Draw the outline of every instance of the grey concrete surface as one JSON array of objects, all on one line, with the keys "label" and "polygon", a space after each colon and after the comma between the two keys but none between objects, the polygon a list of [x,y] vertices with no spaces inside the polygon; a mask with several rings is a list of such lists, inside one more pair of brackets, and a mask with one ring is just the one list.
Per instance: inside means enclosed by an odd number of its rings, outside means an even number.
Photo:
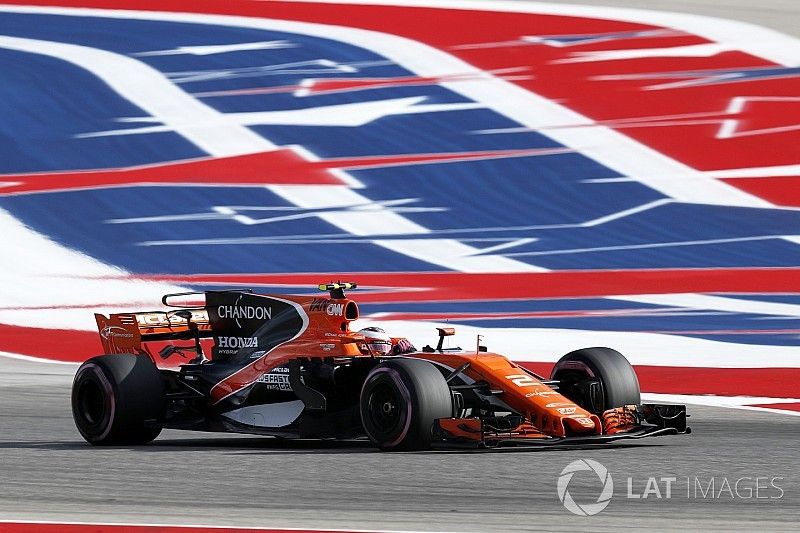
[{"label": "grey concrete surface", "polygon": [[[153,444],[141,447],[97,448],[84,443],[74,427],[68,402],[73,367],[0,360],[0,519],[22,519],[164,523],[440,531],[616,530],[625,528],[788,531],[796,530],[800,487],[800,418],[772,414],[692,407],[693,434],[604,447],[501,452],[445,452],[389,454],[372,450],[363,442],[329,443],[278,440],[270,438],[166,431]],[[594,459],[607,467],[614,482],[614,496],[606,510],[590,518],[570,515],[557,500],[556,479],[567,463],[580,458]],[[592,503],[600,493],[600,480],[591,473],[577,473],[568,488],[578,503]],[[737,479],[758,477],[763,488],[773,476],[778,487],[759,490],[760,499],[746,497],[757,481],[740,482],[740,497],[728,495],[723,480],[733,487]],[[662,498],[628,499],[627,477],[631,477],[631,494],[642,495],[651,476],[656,478]],[[675,477],[671,498],[666,498],[666,485],[660,477]],[[695,495],[695,477],[709,496]],[[705,489],[713,476],[715,498]],[[687,475],[690,488],[686,498]]]},{"label": "grey concrete surface", "polygon": [[[561,4],[575,4],[669,11],[731,19],[750,23],[777,30],[790,35],[800,36],[800,0],[768,0],[764,1],[742,0],[542,0],[550,3]],[[522,3],[527,0],[514,0]]]}]

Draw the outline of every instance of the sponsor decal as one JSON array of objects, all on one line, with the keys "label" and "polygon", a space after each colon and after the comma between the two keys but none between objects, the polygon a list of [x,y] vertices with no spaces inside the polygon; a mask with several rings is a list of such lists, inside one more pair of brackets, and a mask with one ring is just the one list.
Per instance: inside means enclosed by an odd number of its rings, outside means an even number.
[{"label": "sponsor decal", "polygon": [[539,396],[540,397],[549,396],[558,394],[558,392],[552,390],[536,389],[532,392],[526,393],[525,396],[526,398]]},{"label": "sponsor decal", "polygon": [[332,301],[329,299],[314,298],[312,302],[309,307],[309,312],[317,312],[324,311],[328,305]]},{"label": "sponsor decal", "polygon": [[273,369],[269,372],[264,374],[257,379],[257,383],[261,384],[266,388],[270,390],[288,391],[292,391],[292,388],[289,382],[289,369],[286,367],[278,367]]},{"label": "sponsor decal", "polygon": [[334,349],[335,348],[335,344],[331,343],[322,343],[321,342],[320,347],[323,351],[330,351]]},{"label": "sponsor decal", "polygon": [[576,409],[575,407],[561,407],[563,408],[558,408],[556,409],[560,414],[565,415],[570,415],[575,413]]},{"label": "sponsor decal", "polygon": [[217,343],[219,348],[233,348],[237,349],[248,348],[258,348],[258,339],[250,337],[219,337]]},{"label": "sponsor decal", "polygon": [[342,316],[344,309],[344,303],[335,303],[329,299],[325,299],[315,298],[309,306],[309,312],[324,312],[330,316]]},{"label": "sponsor decal", "polygon": [[326,308],[326,314],[330,316],[342,316],[344,308],[344,304],[338,303],[339,304],[330,303]]},{"label": "sponsor decal", "polygon": [[308,306],[308,310],[314,312],[319,312],[324,311],[329,316],[341,316],[344,312],[344,304],[338,304],[327,298],[315,298],[311,301],[311,305]]},{"label": "sponsor decal", "polygon": [[105,339],[116,338],[133,339],[134,335],[123,328],[118,326],[105,326],[100,332],[101,337]]},{"label": "sponsor decal", "polygon": [[232,318],[237,320],[244,319],[271,320],[272,316],[272,308],[268,306],[246,306],[223,305],[218,306],[217,313],[220,318]]},{"label": "sponsor decal", "polygon": [[552,402],[554,403],[549,403],[545,406],[546,408],[563,407],[570,407],[575,405],[571,403],[559,402]]},{"label": "sponsor decal", "polygon": [[[173,313],[161,312],[163,313],[145,313],[137,314],[136,319],[139,326],[148,327],[168,327],[174,325],[186,324],[188,320]],[[205,310],[196,310],[192,311],[191,320],[196,323],[203,323],[208,322],[209,317]]]},{"label": "sponsor decal", "polygon": [[536,386],[542,384],[531,376],[526,374],[518,374],[514,375],[504,376],[508,379],[513,382],[516,386],[521,387]]}]

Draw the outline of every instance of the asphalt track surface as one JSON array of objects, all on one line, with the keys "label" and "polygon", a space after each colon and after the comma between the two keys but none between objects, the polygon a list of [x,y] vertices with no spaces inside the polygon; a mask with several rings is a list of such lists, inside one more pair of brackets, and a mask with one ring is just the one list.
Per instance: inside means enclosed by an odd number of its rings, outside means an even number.
[{"label": "asphalt track surface", "polygon": [[[631,527],[652,529],[797,530],[800,419],[781,415],[712,408],[691,408],[693,434],[594,448],[499,452],[380,453],[361,442],[329,443],[195,433],[167,430],[151,445],[133,448],[96,448],[84,443],[74,428],[68,403],[74,365],[42,364],[0,359],[0,458],[0,519],[155,523],[394,530],[469,531],[594,530]],[[607,467],[615,483],[613,500],[605,510],[590,519],[569,514],[558,500],[555,483],[564,466],[579,458],[595,459]],[[600,480],[589,472],[577,474],[569,488],[578,503],[593,503],[600,491]],[[667,500],[665,484],[659,481],[661,498],[627,499],[627,477],[632,477],[631,494],[643,494],[649,477],[676,477],[671,496]],[[725,478],[733,489],[736,479],[761,477],[759,499],[747,497],[756,480],[740,481],[739,498],[722,489]],[[715,481],[714,499],[706,489],[713,477]],[[696,493],[696,477],[707,496]],[[691,487],[686,498],[686,476]]]},{"label": "asphalt track surface", "polygon": [[[693,434],[597,448],[480,453],[454,452],[387,454],[374,451],[362,442],[324,443],[166,431],[153,445],[136,448],[94,448],[84,443],[73,426],[68,402],[74,365],[29,363],[0,358],[0,520],[36,520],[194,524],[249,527],[300,527],[386,530],[487,531],[670,529],[797,531],[800,498],[800,418],[773,414],[691,406]],[[800,4],[794,0],[749,1],[745,0],[599,1],[586,0],[586,4],[661,9],[744,20],[795,35],[800,34]],[[594,459],[607,467],[616,484],[610,506],[590,519],[569,514],[558,500],[555,480],[567,463],[580,458]],[[664,483],[659,484],[662,498],[629,499],[626,480],[631,477],[633,494],[642,494],[649,477],[676,477],[671,499],[665,498]],[[578,473],[569,487],[578,502],[589,503],[599,493],[598,478]],[[696,477],[704,490],[713,478],[717,498],[696,493]],[[739,496],[720,489],[725,480],[732,486],[743,477]],[[760,477],[760,498],[746,497],[756,481]]]}]

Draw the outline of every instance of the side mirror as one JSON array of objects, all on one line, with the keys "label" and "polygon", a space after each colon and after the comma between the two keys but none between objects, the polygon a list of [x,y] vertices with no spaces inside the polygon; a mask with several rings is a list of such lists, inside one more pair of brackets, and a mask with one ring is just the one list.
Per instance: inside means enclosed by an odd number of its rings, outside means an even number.
[{"label": "side mirror", "polygon": [[449,336],[453,336],[455,333],[455,328],[448,327],[444,328],[436,328],[439,334],[439,338],[438,343],[436,349],[438,351],[442,351],[443,345],[444,337]]}]

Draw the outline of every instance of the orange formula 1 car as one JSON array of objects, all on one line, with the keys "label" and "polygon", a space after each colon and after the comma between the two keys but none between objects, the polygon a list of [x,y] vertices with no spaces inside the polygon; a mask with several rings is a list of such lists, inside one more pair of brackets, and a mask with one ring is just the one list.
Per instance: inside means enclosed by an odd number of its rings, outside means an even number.
[{"label": "orange formula 1 car", "polygon": [[[416,450],[439,446],[493,447],[507,445],[583,444],[688,432],[685,406],[641,404],[638,380],[631,365],[620,353],[608,348],[587,348],[568,353],[557,362],[549,380],[477,345],[475,350],[442,349],[444,336],[454,334],[452,328],[440,328],[438,345],[417,350],[403,339],[393,350],[374,350],[364,333],[351,332],[350,323],[359,317],[358,305],[343,294],[356,284],[334,283],[319,286],[330,293],[323,298],[290,295],[270,296],[235,290],[167,295],[161,301],[169,310],[95,316],[105,354],[88,360],[77,370],[72,391],[72,409],[77,428],[87,441],[96,445],[144,444],[156,438],[163,428],[260,434],[292,438],[340,439],[366,437],[382,450]],[[203,305],[175,306],[177,300],[203,297]]]}]

